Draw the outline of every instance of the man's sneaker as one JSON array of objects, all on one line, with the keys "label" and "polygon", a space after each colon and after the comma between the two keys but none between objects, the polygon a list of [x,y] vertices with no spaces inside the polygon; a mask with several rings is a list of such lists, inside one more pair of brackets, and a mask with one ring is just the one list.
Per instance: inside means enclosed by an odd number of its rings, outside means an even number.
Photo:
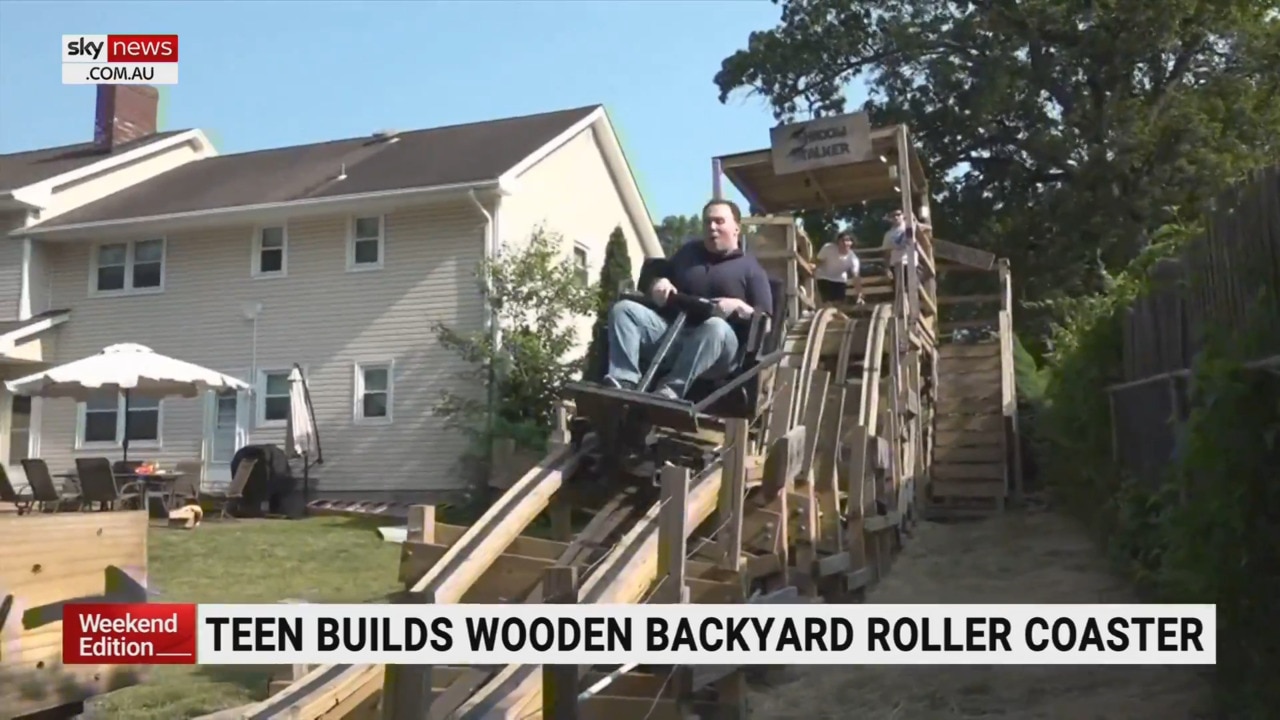
[{"label": "man's sneaker", "polygon": [[635,384],[627,381],[622,381],[606,375],[603,379],[603,384],[608,387],[624,390],[632,390],[635,388]]},{"label": "man's sneaker", "polygon": [[654,394],[662,398],[669,400],[678,400],[680,399],[677,393],[668,386],[662,386],[655,391]]}]

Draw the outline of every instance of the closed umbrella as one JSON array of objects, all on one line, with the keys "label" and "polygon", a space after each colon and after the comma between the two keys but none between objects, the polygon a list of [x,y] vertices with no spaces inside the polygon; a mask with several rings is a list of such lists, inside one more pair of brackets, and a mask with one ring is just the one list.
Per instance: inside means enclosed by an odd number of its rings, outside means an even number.
[{"label": "closed umbrella", "polygon": [[290,408],[286,428],[286,450],[290,458],[299,458],[303,460],[304,499],[309,500],[309,468],[312,463],[323,464],[323,459],[309,389],[299,366],[295,363],[289,376],[290,386],[289,392]]},{"label": "closed umbrella", "polygon": [[123,459],[127,460],[129,403],[131,396],[161,399],[168,397],[195,397],[209,390],[246,390],[250,387],[240,380],[204,367],[156,353],[148,347],[130,342],[107,346],[97,354],[5,383],[9,390],[18,395],[53,398],[69,398],[84,402],[94,394],[104,390],[122,393],[125,399],[125,429],[123,443]]}]

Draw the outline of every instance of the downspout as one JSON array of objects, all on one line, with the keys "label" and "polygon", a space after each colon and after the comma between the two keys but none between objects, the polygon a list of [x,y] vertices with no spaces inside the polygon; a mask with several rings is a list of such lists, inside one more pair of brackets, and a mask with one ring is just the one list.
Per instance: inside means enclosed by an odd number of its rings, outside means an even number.
[{"label": "downspout", "polygon": [[[490,213],[477,196],[476,191],[473,189],[468,192],[468,197],[484,219],[483,282],[485,325],[492,345],[495,349],[500,347],[501,330],[498,318],[490,303],[492,288],[490,269],[492,263],[496,261],[498,256],[496,224],[495,218],[501,202],[501,194],[494,198],[494,213]],[[496,384],[496,369],[491,361],[488,370],[486,406],[485,458],[486,464],[492,462],[494,443],[494,430],[496,423],[496,411],[498,398]]]}]

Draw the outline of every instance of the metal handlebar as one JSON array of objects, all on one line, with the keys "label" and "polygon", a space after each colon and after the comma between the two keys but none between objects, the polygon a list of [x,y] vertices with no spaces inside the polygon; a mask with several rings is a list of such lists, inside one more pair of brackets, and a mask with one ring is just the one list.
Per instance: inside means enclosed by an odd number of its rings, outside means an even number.
[{"label": "metal handlebar", "polygon": [[628,299],[639,303],[656,310],[669,306],[684,312],[689,312],[695,314],[709,312],[714,304],[711,300],[702,297],[676,292],[670,295],[665,306],[658,305],[648,294],[631,291],[619,293],[619,299]]}]

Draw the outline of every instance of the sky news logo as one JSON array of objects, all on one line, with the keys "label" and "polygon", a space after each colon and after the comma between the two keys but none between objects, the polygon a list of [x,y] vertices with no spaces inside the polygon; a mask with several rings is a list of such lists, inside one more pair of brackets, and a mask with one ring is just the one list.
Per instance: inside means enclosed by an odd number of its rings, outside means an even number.
[{"label": "sky news logo", "polygon": [[64,84],[130,84],[171,85],[178,83],[179,40],[177,35],[62,35],[62,67]]}]

